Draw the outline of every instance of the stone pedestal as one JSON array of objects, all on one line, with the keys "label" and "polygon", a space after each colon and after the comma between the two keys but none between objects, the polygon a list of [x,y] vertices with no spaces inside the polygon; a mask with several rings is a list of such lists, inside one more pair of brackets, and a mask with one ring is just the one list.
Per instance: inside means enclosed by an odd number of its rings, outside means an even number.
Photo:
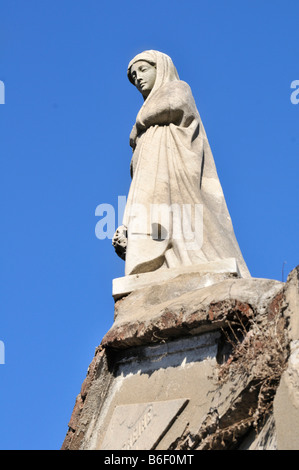
[{"label": "stone pedestal", "polygon": [[161,284],[176,278],[181,275],[187,274],[191,274],[195,275],[199,284],[197,284],[197,288],[210,285],[215,282],[213,280],[213,275],[222,274],[231,274],[240,277],[240,273],[237,262],[235,258],[229,258],[199,265],[182,266],[178,268],[168,269],[167,268],[145,273],[126,276],[114,279],[112,286],[112,294],[115,300],[117,300],[134,291],[142,288]]},{"label": "stone pedestal", "polygon": [[[277,416],[273,415],[272,403],[288,359],[287,301],[292,305],[292,321],[296,324],[293,304],[288,299],[293,285],[269,279],[240,278],[237,272],[183,272],[165,281],[138,288],[115,302],[115,321],[97,349],[76,402],[62,449],[103,450],[149,450],[259,449],[277,449],[277,437],[281,431],[275,427],[284,411]],[[276,412],[282,406],[277,397]]]}]

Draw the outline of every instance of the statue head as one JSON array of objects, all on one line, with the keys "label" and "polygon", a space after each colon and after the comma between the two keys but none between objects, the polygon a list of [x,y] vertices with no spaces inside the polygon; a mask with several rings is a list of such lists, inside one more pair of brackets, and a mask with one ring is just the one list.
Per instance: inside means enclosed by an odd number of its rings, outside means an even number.
[{"label": "statue head", "polygon": [[131,83],[133,83],[142,94],[145,100],[151,92],[156,90],[168,82],[179,79],[176,69],[170,57],[167,55],[158,51],[148,50],[137,55],[129,64],[127,74],[128,72],[128,77]]},{"label": "statue head", "polygon": [[132,64],[130,71],[130,75],[133,83],[143,96],[145,100],[153,88],[155,83],[156,77],[156,65],[147,61],[143,60],[139,60]]}]

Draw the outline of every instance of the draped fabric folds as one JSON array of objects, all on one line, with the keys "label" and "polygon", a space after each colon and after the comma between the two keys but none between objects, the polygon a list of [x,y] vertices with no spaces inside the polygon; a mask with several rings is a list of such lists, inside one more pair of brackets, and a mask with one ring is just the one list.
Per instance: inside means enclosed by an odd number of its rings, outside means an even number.
[{"label": "draped fabric folds", "polygon": [[232,257],[236,258],[242,277],[250,276],[237,242],[216,169],[210,146],[189,85],[180,79],[170,57],[158,51],[145,51],[134,58],[130,63],[128,69],[128,76],[131,81],[130,68],[136,61],[143,60],[156,65],[156,78],[154,86],[138,114],[130,136],[130,144],[133,149],[131,168],[132,179],[123,220],[123,224],[127,229],[128,234],[125,271],[126,275],[195,264],[199,264]]}]

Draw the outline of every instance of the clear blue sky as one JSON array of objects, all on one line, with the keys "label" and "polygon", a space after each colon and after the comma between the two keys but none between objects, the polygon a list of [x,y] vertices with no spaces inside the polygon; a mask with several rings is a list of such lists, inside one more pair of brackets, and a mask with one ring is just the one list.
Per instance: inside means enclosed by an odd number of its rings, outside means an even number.
[{"label": "clear blue sky", "polygon": [[299,0],[179,0],[152,0],[144,5],[136,0],[107,2],[96,0],[0,0],[0,79],[5,85],[5,105],[0,105],[1,201],[0,340],[5,344],[5,364],[0,366],[0,449],[59,449],[64,439],[74,403],[96,348],[113,322],[112,278],[123,276],[124,263],[116,256],[109,240],[99,240],[95,235],[95,208],[102,203],[117,205],[118,196],[127,194],[130,183],[129,166],[131,155],[128,138],[143,99],[126,78],[127,63],[135,54],[146,49],[157,49],[171,56],[182,79],[190,84],[208,136],[238,240],[252,276],[281,280],[284,261],[286,274],[299,263],[298,236],[299,106],[291,103],[291,81],[298,80]]}]

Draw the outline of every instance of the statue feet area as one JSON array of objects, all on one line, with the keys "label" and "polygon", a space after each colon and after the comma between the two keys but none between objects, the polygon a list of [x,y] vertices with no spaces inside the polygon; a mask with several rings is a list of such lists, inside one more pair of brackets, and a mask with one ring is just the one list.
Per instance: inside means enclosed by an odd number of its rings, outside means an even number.
[{"label": "statue feet area", "polygon": [[[210,285],[226,277],[227,275],[235,277],[240,277],[240,274],[237,262],[235,258],[229,258],[221,260],[197,265],[182,266],[170,269],[166,268],[144,273],[129,275],[119,278],[113,279],[112,294],[115,300],[118,300],[126,295],[142,288],[165,283],[181,275],[188,274],[193,275],[194,287],[198,288]],[[190,289],[190,283],[186,286],[181,286],[185,289]]]}]

